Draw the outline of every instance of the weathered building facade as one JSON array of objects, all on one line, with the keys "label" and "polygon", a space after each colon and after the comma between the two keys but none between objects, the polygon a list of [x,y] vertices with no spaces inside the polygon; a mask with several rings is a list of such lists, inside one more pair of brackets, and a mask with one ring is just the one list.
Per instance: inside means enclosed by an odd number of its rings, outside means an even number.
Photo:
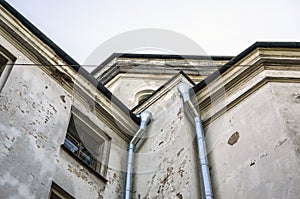
[{"label": "weathered building facade", "polygon": [[0,198],[124,198],[128,150],[128,144],[140,127],[140,112],[151,111],[152,118],[134,153],[133,170],[131,194],[132,198],[201,198],[203,188],[195,130],[195,123],[178,90],[178,85],[184,83],[189,86],[193,104],[200,115],[205,134],[207,156],[214,198],[297,198],[300,193],[300,69],[300,42],[257,42],[235,57],[122,54],[114,54],[90,74],[44,35],[5,1],[0,1],[0,128]]}]

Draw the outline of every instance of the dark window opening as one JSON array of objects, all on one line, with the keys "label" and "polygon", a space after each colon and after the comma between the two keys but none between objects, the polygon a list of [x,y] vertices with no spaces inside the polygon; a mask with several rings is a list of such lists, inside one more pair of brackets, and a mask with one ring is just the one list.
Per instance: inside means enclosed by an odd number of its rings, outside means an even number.
[{"label": "dark window opening", "polygon": [[6,65],[7,65],[8,60],[0,54],[0,76],[1,76],[4,70]]},{"label": "dark window opening", "polygon": [[74,197],[73,197],[68,193],[56,184],[53,182],[51,187],[49,199],[74,199]]}]

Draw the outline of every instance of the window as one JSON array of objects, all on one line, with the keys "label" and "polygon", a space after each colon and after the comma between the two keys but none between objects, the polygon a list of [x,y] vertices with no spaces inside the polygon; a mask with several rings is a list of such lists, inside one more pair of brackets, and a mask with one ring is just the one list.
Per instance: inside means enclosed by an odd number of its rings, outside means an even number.
[{"label": "window", "polygon": [[1,76],[8,61],[7,59],[0,54],[0,76]]},{"label": "window", "polygon": [[[72,116],[68,129],[68,131],[64,142],[64,146],[75,155],[81,159],[84,163],[90,167],[95,170],[99,170],[98,167],[101,167],[100,163],[96,158],[97,154],[93,153],[93,154],[89,151],[94,151],[95,153],[97,147],[103,143],[102,139],[100,143],[98,143],[89,136],[89,134],[84,131],[79,125],[77,128],[74,120],[74,116]],[[87,142],[83,143],[83,138]],[[76,131],[79,130],[78,132]]]},{"label": "window", "polygon": [[78,159],[82,163],[97,173],[102,175],[104,177],[106,173],[106,170],[109,152],[110,139],[107,135],[94,125],[90,122],[82,120],[79,116],[73,113],[71,117],[64,143],[63,147]]},{"label": "window", "polygon": [[74,197],[73,197],[68,193],[56,184],[53,181],[52,184],[50,192],[50,196],[49,199],[74,199]]},{"label": "window", "polygon": [[138,99],[138,104],[141,104],[147,100],[151,95],[152,94],[147,94],[140,96]]},{"label": "window", "polygon": [[0,45],[0,92],[1,92],[5,84],[12,69],[14,63],[16,59],[13,55],[8,52],[5,48]]},{"label": "window", "polygon": [[155,91],[150,89],[145,89],[147,90],[143,90],[136,93],[135,97],[137,101],[138,106],[139,105],[146,101]]}]

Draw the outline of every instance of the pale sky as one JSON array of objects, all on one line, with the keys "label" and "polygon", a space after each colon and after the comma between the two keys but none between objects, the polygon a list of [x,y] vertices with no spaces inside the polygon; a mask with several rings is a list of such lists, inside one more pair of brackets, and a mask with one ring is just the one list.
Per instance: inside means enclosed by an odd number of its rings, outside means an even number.
[{"label": "pale sky", "polygon": [[[47,1],[35,0],[7,0],[14,7],[59,46],[78,62],[83,64],[94,49],[111,38],[124,32],[142,28],[158,28],[165,29],[177,32],[191,39],[199,45],[210,55],[236,55],[251,45],[256,41],[300,41],[300,0],[250,0],[246,1],[240,0],[210,0],[205,1],[199,0],[187,0],[183,1],[175,0],[130,0],[126,1],[116,0],[107,1],[93,0],[51,0]],[[120,52],[117,48],[103,54],[105,58],[114,52]],[[183,52],[180,54],[199,54],[196,52]]]}]

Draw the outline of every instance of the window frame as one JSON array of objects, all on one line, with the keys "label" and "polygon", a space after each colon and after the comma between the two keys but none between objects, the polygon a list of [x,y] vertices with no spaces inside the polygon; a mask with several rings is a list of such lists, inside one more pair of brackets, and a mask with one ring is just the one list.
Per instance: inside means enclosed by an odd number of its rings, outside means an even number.
[{"label": "window frame", "polygon": [[6,49],[0,44],[0,54],[1,58],[5,60],[7,62],[2,62],[4,63],[0,65],[0,72],[1,70],[0,79],[0,94],[6,82],[13,67],[16,60],[16,57],[15,57]]},{"label": "window frame", "polygon": [[[107,171],[107,167],[108,163],[111,144],[111,138],[93,122],[86,116],[73,106],[72,109],[68,127],[65,137],[64,142],[61,146],[69,154],[76,160],[86,167],[87,169],[102,179],[102,180],[107,181],[106,177]],[[96,167],[94,168],[85,162],[85,160],[80,157],[80,151],[79,147],[85,144],[83,142],[77,135],[77,138],[69,132],[73,130],[70,129],[72,120],[77,122],[76,126],[76,130],[82,131],[92,138],[98,141],[99,145],[97,150],[99,150],[99,156],[97,157],[102,160],[96,160]],[[78,150],[76,154],[66,146],[65,142],[68,137],[70,137],[75,140],[78,144]]]}]

